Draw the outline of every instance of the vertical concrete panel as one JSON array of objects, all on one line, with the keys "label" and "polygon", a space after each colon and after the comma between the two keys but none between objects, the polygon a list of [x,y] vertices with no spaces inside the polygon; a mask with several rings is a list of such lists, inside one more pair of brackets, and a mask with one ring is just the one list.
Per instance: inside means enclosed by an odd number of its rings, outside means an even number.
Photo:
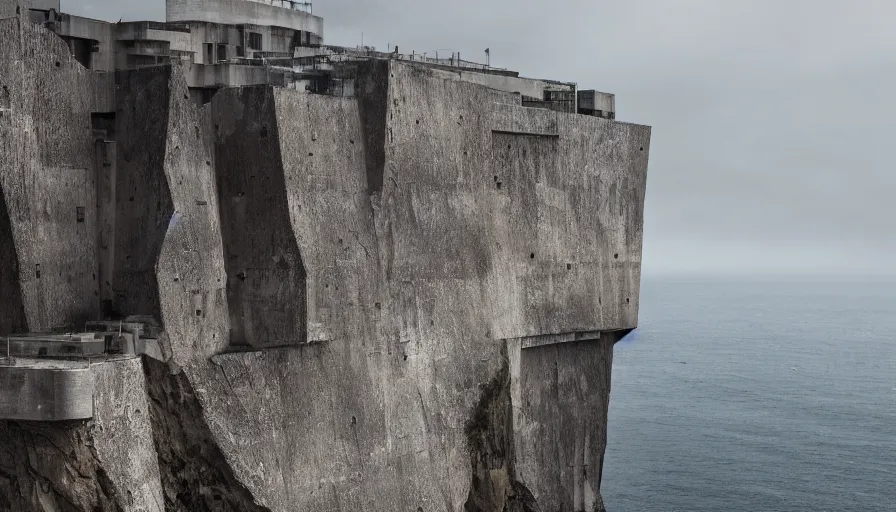
[{"label": "vertical concrete panel", "polygon": [[221,199],[221,214],[228,280],[227,292],[231,323],[231,344],[254,347],[288,346],[304,342],[307,336],[306,316],[306,270],[290,222],[287,200],[287,188],[279,144],[280,137],[272,89],[264,86],[221,92],[222,98],[213,100],[215,105],[228,105],[214,110],[213,121],[217,125],[218,140],[216,152],[217,181]]},{"label": "vertical concrete panel", "polygon": [[519,410],[514,417],[514,434],[516,478],[532,493],[542,510],[603,511],[600,495],[600,479],[605,448],[613,346],[616,336],[608,333],[601,340],[574,342],[522,349],[519,366],[519,397],[513,406]]},{"label": "vertical concrete panel", "polygon": [[360,65],[356,84],[361,127],[363,134],[363,142],[366,161],[367,172],[368,194],[378,193],[382,190],[385,168],[385,150],[389,92],[389,61],[368,61]]},{"label": "vertical concrete panel", "polygon": [[0,336],[24,331],[27,327],[27,322],[19,277],[19,262],[4,193],[0,189],[0,296],[4,297],[0,305]]},{"label": "vertical concrete panel", "polygon": [[170,69],[164,66],[116,72],[117,103],[116,118],[116,202],[114,248],[114,307],[121,315],[150,315],[161,320],[156,267],[169,224],[177,222],[168,182],[164,171],[169,113],[169,83]]},{"label": "vertical concrete panel", "polygon": [[115,496],[124,510],[142,510],[148,512],[163,512],[165,508],[157,457],[154,445],[147,392],[142,361],[139,357],[92,366],[95,379],[95,414],[92,430],[92,439],[98,462],[112,485]]},{"label": "vertical concrete panel", "polygon": [[226,347],[228,326],[224,291],[226,284],[214,177],[204,132],[207,128],[198,109],[190,100],[185,81],[179,68],[160,66],[118,73],[119,105],[116,120],[118,167],[115,237],[115,305],[121,314],[152,315],[162,321],[174,356],[180,362],[200,360]]},{"label": "vertical concrete panel", "polygon": [[215,175],[204,131],[212,128],[206,124],[200,110],[190,98],[182,67],[175,66],[171,68],[168,84],[168,117],[164,171],[174,212],[169,222],[157,264],[162,320],[170,340],[176,362],[183,364],[192,361],[206,361],[208,357],[223,350],[228,344],[229,321],[227,311],[225,268]]},{"label": "vertical concrete panel", "polygon": [[95,204],[93,142],[90,127],[91,78],[88,72],[72,59],[65,45],[57,36],[18,17],[0,21],[0,124],[4,165],[0,172],[0,187],[5,197],[5,214],[8,219],[13,248],[18,260],[18,276],[27,327],[33,330],[67,324],[78,325],[97,314],[99,302],[96,278]]},{"label": "vertical concrete panel", "polygon": [[115,230],[117,178],[116,142],[97,139],[96,146],[97,216],[98,220],[97,238],[98,250],[98,275],[101,304],[103,312],[108,315],[112,312],[115,296],[113,287],[115,262]]}]

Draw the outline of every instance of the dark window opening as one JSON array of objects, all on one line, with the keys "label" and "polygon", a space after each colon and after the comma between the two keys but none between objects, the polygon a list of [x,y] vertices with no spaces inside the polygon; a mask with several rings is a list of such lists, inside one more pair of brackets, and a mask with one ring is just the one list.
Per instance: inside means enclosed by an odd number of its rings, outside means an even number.
[{"label": "dark window opening", "polygon": [[248,47],[253,50],[262,50],[262,34],[255,32],[250,32],[249,35]]},{"label": "dark window opening", "polygon": [[66,41],[72,54],[76,61],[86,68],[90,69],[93,51],[94,41],[86,39],[74,38],[66,38]]},{"label": "dark window opening", "polygon": [[205,64],[211,64],[215,62],[214,55],[214,43],[205,43]]},{"label": "dark window opening", "polygon": [[83,223],[85,220],[85,207],[81,206],[77,206],[79,207],[76,207],[76,221],[79,223]]},{"label": "dark window opening", "polygon": [[236,49],[236,56],[239,57],[245,57],[245,54],[243,46],[237,46]]},{"label": "dark window opening", "polygon": [[226,61],[227,59],[227,46],[224,44],[218,44],[217,49],[217,60],[220,61]]}]

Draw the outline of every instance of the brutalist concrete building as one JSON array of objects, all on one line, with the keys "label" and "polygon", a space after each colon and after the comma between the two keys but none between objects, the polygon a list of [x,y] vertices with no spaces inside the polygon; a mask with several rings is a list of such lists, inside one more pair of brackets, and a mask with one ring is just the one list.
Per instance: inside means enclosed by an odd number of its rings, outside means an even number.
[{"label": "brutalist concrete building", "polygon": [[603,510],[600,494],[613,344],[637,326],[644,198],[651,129],[615,120],[615,98],[568,82],[532,79],[465,60],[323,45],[323,21],[304,3],[275,0],[168,0],[166,22],[109,23],[70,16],[51,3],[0,0],[0,413],[0,508],[15,510],[357,510],[466,511]]}]

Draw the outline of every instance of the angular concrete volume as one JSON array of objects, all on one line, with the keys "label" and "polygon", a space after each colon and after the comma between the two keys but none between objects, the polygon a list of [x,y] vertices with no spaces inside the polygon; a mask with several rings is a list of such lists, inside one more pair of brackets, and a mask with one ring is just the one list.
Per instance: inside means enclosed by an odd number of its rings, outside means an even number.
[{"label": "angular concrete volume", "polygon": [[[509,91],[516,81],[534,89],[547,83],[491,72],[458,71],[379,55],[332,62],[327,79],[340,80],[339,94],[275,86],[222,87],[201,107],[188,83],[189,66],[150,66],[114,72],[114,102],[103,76],[80,67],[60,38],[20,14],[0,21],[0,323],[0,337],[18,335],[16,349],[40,360],[0,369],[0,510],[324,511],[375,510],[439,511],[600,511],[613,344],[637,326],[645,189],[651,128],[575,112],[576,86],[537,100]],[[154,340],[152,357],[111,353],[109,343],[63,364],[49,360],[29,338],[61,325],[115,335],[115,323]],[[587,107],[615,118],[613,99]],[[168,2],[179,9],[197,2]]]}]

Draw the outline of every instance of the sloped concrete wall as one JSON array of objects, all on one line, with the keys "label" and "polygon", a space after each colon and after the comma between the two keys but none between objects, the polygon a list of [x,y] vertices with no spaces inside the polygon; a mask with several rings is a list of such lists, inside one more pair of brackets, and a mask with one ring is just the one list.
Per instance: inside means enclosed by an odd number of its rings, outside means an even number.
[{"label": "sloped concrete wall", "polygon": [[169,97],[168,83],[170,72],[167,68],[148,68],[138,71],[115,73],[118,90],[116,116],[116,164],[114,240],[114,273],[112,285],[115,305],[121,315],[138,314],[149,315],[159,318],[161,314],[156,273],[156,265],[162,245],[174,212],[169,186],[164,170],[169,111],[168,107]]},{"label": "sloped concrete wall", "polygon": [[[0,20],[0,162],[0,192],[4,197],[4,211],[0,213],[0,236],[6,236],[11,244],[1,250],[0,275],[17,275],[18,287],[4,284],[4,291],[10,291],[13,301],[3,301],[2,308],[24,309],[25,325],[18,321],[6,322],[8,327],[37,330],[70,323],[77,324],[94,317],[99,310],[98,288],[96,278],[96,198],[94,178],[94,145],[90,130],[91,76],[71,56],[66,46],[58,37],[19,16]],[[0,314],[0,318],[19,315],[14,311]],[[17,303],[16,296],[21,296],[21,306]],[[10,282],[5,276],[0,282]]]},{"label": "sloped concrete wall", "polygon": [[[461,510],[467,497],[471,477],[464,430],[466,418],[478,399],[477,382],[485,382],[500,366],[500,343],[488,339],[484,321],[469,320],[467,310],[437,316],[430,313],[437,306],[429,299],[439,288],[421,280],[420,297],[392,295],[381,246],[393,240],[376,226],[378,198],[369,194],[367,132],[357,100],[274,91],[280,150],[289,204],[288,219],[308,273],[308,338],[316,343],[299,349],[216,356],[214,360],[226,377],[229,400],[208,401],[205,411],[211,425],[227,426],[215,434],[236,473],[259,501],[273,510],[402,510]],[[212,106],[220,130],[239,129],[229,137],[258,138],[263,125],[273,120],[256,116],[263,110],[241,101],[248,97],[230,89],[217,95]],[[217,173],[245,173],[219,160]],[[223,378],[200,387],[224,386]],[[222,208],[230,203],[222,191]],[[227,396],[217,389],[208,394]],[[222,118],[240,116],[228,123]]]}]

